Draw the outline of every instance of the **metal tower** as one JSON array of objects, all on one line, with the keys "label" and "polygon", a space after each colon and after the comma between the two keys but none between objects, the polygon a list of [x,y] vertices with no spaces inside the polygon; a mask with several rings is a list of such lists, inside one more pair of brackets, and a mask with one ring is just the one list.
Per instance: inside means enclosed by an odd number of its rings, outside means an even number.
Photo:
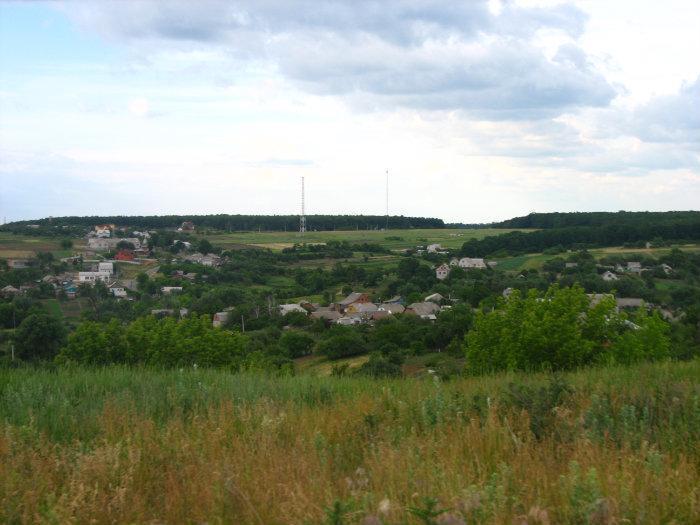
[{"label": "metal tower", "polygon": [[388,230],[389,228],[389,171],[387,167],[386,172],[386,222],[385,229]]},{"label": "metal tower", "polygon": [[305,203],[305,195],[304,178],[302,175],[301,180],[301,210],[299,230],[300,235],[303,235],[306,231]]}]

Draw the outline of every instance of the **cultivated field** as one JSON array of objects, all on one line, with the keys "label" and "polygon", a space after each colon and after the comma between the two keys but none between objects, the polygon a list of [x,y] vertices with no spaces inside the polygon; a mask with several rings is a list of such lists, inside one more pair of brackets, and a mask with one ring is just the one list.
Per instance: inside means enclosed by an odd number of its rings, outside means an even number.
[{"label": "cultivated field", "polygon": [[397,250],[408,248],[414,248],[419,245],[438,243],[447,248],[460,248],[464,242],[472,238],[480,239],[492,235],[499,235],[514,230],[500,229],[409,229],[384,231],[370,230],[332,231],[308,231],[303,237],[297,232],[244,232],[209,234],[204,236],[217,246],[230,247],[257,246],[278,250],[292,246],[296,243],[324,243],[332,240],[358,243],[367,242],[378,244],[390,249]]},{"label": "cultivated field", "polygon": [[39,237],[15,235],[5,232],[0,232],[0,258],[22,258],[35,256],[39,252],[51,252],[58,256],[66,256],[70,255],[70,251],[63,250],[60,245],[60,239],[43,237]]},{"label": "cultivated field", "polygon": [[446,383],[424,380],[375,381],[361,378],[268,377],[203,370],[81,369],[38,370],[0,370],[0,523],[97,523],[373,524],[450,523],[526,524],[700,523],[700,361],[593,370],[550,379],[540,375],[464,379]]}]

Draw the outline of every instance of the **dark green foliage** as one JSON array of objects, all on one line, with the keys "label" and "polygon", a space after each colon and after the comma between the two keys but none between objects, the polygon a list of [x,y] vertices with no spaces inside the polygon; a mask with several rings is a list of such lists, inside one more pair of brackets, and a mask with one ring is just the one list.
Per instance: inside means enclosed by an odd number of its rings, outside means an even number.
[{"label": "dark green foliage", "polygon": [[279,345],[287,357],[294,359],[310,354],[315,344],[315,339],[304,332],[293,330],[288,330],[283,333],[279,340]]},{"label": "dark green foliage", "polygon": [[361,354],[366,352],[366,347],[364,339],[360,333],[349,327],[335,326],[328,331],[328,333],[325,338],[317,344],[316,351],[330,359],[337,359]]},{"label": "dark green foliage", "polygon": [[606,298],[593,306],[581,287],[563,288],[553,286],[543,295],[531,289],[525,298],[516,291],[506,300],[499,300],[497,309],[487,313],[479,312],[473,329],[466,337],[467,370],[474,374],[504,370],[565,370],[597,363],[629,363],[667,358],[670,354],[669,326],[656,313],[649,315],[643,307],[629,321],[626,315],[617,312],[613,298]]},{"label": "dark green foliage", "polygon": [[30,361],[50,360],[55,357],[66,338],[66,329],[60,320],[48,314],[31,314],[23,320],[15,332],[14,339],[16,346],[16,351],[19,358]]}]

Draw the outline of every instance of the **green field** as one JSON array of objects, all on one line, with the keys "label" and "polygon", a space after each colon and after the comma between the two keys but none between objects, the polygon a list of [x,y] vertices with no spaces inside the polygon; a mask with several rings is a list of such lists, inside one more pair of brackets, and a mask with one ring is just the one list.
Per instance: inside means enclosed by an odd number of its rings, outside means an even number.
[{"label": "green field", "polygon": [[700,522],[700,361],[696,361],[595,369],[558,376],[515,374],[453,380],[374,380],[356,377],[266,376],[200,369],[166,370],[122,368],[0,369],[0,523],[182,523],[323,525],[328,524],[623,524],[687,524]]},{"label": "green field", "polygon": [[480,239],[487,236],[503,234],[515,230],[499,229],[409,229],[384,231],[370,230],[333,231],[309,231],[302,236],[297,232],[243,232],[207,234],[206,238],[215,245],[227,248],[239,248],[249,246],[263,247],[278,250],[292,246],[297,243],[325,243],[332,240],[359,243],[365,242],[379,244],[389,249],[398,250],[434,243],[438,243],[447,248],[461,248],[462,244],[472,238]]},{"label": "green field", "polygon": [[60,245],[61,239],[53,238],[16,235],[5,232],[0,232],[0,258],[27,258],[35,256],[39,252],[51,252],[57,257],[66,257],[71,254],[71,250],[64,250]]}]

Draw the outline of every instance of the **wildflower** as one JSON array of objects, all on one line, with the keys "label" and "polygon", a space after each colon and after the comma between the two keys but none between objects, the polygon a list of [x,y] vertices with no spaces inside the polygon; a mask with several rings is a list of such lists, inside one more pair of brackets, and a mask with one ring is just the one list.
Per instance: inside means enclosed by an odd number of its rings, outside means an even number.
[{"label": "wildflower", "polygon": [[378,510],[380,513],[385,515],[389,513],[391,509],[391,504],[389,498],[385,498],[379,502]]}]

